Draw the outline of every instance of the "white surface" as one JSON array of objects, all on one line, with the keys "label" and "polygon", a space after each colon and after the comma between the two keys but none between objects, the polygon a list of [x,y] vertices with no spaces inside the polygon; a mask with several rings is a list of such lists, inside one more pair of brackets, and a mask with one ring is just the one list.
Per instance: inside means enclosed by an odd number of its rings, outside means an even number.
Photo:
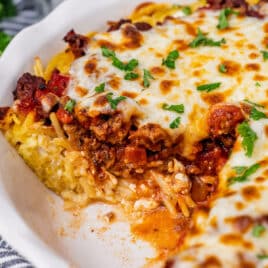
[{"label": "white surface", "polygon": [[[100,205],[91,206],[80,216],[73,216],[63,211],[61,200],[45,188],[2,137],[0,135],[0,151],[1,155],[0,168],[0,234],[16,249],[33,263],[37,268],[54,268],[69,267],[73,264],[77,267],[140,267],[145,261],[145,257],[153,257],[154,253],[146,243],[138,241],[136,244],[132,243],[127,224],[123,223],[114,224],[110,230],[103,232],[104,222],[97,217],[107,211],[111,211],[110,206]],[[109,20],[116,20],[128,14],[138,4],[145,1],[138,0],[134,1],[112,0],[67,0],[45,19],[40,23],[25,30],[16,36],[0,60],[0,79],[1,83],[0,100],[0,105],[7,105],[12,102],[12,94],[17,79],[24,71],[31,71],[34,57],[39,55],[42,59],[45,64],[51,56],[62,49],[65,45],[61,40],[68,30],[73,28],[79,32],[86,33],[92,30],[100,30],[105,29],[105,23]],[[59,235],[59,231],[64,229],[65,235]],[[81,228],[73,228],[72,225],[79,225],[80,222]],[[92,227],[99,232],[91,233]]]}]

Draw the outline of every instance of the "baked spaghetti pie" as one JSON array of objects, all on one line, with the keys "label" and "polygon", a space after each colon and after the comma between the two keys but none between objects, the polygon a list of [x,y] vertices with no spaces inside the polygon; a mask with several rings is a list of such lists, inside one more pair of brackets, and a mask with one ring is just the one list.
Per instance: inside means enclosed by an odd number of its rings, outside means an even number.
[{"label": "baked spaghetti pie", "polygon": [[44,70],[40,58],[35,59],[34,74],[26,73],[20,77],[15,88],[13,106],[0,109],[1,128],[5,136],[45,185],[65,199],[66,208],[83,207],[97,201],[119,204],[130,218],[133,233],[152,242],[166,256],[178,251],[178,258],[167,262],[167,266],[177,262],[179,267],[268,267],[268,115],[268,34],[267,3],[263,2],[236,0],[210,1],[206,3],[198,3],[191,6],[146,3],[138,6],[130,17],[116,22],[110,22],[108,31],[83,35],[72,30],[63,38],[68,44],[67,49],[53,58]]}]

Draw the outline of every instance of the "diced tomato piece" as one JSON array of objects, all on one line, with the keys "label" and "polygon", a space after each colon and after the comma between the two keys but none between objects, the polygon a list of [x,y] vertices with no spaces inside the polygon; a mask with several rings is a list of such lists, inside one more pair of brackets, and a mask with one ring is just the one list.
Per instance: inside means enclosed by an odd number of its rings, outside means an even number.
[{"label": "diced tomato piece", "polygon": [[56,115],[59,121],[64,124],[70,124],[73,120],[73,116],[67,111],[62,108],[59,108],[56,113]]},{"label": "diced tomato piece", "polygon": [[48,83],[48,88],[49,92],[51,92],[55,94],[60,97],[64,94],[67,88],[69,81],[70,78],[68,76],[60,74],[59,71],[55,70],[52,74],[51,80]]}]

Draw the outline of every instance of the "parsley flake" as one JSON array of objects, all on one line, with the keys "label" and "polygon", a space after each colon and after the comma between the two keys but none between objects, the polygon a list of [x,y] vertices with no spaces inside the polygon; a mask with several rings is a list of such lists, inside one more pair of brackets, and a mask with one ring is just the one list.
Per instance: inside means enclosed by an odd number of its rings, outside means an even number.
[{"label": "parsley flake", "polygon": [[256,82],[255,85],[257,87],[261,87],[261,84],[258,82]]},{"label": "parsley flake", "polygon": [[173,121],[171,122],[169,126],[171,129],[175,129],[179,127],[181,120],[181,119],[182,118],[178,117]]},{"label": "parsley flake", "polygon": [[198,28],[198,32],[197,37],[188,45],[192,48],[195,48],[199,46],[221,46],[221,44],[225,44],[226,42],[226,41],[223,37],[222,39],[218,41],[214,41],[213,39],[208,38],[204,35],[200,29],[201,28]]},{"label": "parsley flake", "polygon": [[169,105],[165,103],[164,103],[162,107],[162,109],[169,111],[172,111],[178,113],[184,113],[184,106],[183,104],[175,105]]},{"label": "parsley flake", "polygon": [[179,52],[176,50],[172,50],[174,51],[171,51],[168,55],[166,59],[163,59],[162,64],[171,69],[175,69],[175,62],[179,57]]},{"label": "parsley flake", "polygon": [[76,101],[72,99],[71,99],[65,104],[64,109],[64,110],[69,111],[67,112],[72,113],[76,103]]},{"label": "parsley flake", "polygon": [[189,6],[185,6],[182,8],[182,12],[187,16],[191,15],[192,13],[192,11],[190,7]]},{"label": "parsley flake", "polygon": [[222,82],[215,82],[217,83],[206,84],[198,86],[197,85],[197,90],[199,91],[203,91],[210,92],[220,87],[221,83]]},{"label": "parsley flake", "polygon": [[125,66],[125,71],[130,71],[130,72],[134,70],[138,65],[139,64],[138,60],[134,59],[131,59]]},{"label": "parsley flake", "polygon": [[230,8],[226,8],[222,10],[221,11],[219,17],[219,22],[217,26],[217,28],[221,30],[229,27],[228,17],[233,14],[238,15],[239,13]]},{"label": "parsley flake", "polygon": [[252,234],[254,237],[259,237],[264,233],[266,229],[263,225],[259,224],[257,225],[256,225],[253,227]]},{"label": "parsley flake", "polygon": [[254,146],[255,143],[258,138],[257,134],[251,129],[248,123],[248,122],[245,121],[239,125],[237,129],[242,138],[242,145],[245,151],[246,151],[246,155],[247,157],[251,157],[253,152]]},{"label": "parsley flake", "polygon": [[223,64],[220,64],[219,67],[219,72],[224,73],[228,72],[227,71],[227,67]]},{"label": "parsley flake", "polygon": [[247,181],[249,176],[253,174],[260,168],[260,164],[256,163],[258,164],[254,164],[249,167],[244,166],[234,167],[233,168],[238,176],[234,177],[228,179],[228,185],[231,185],[237,182],[242,183]]},{"label": "parsley flake", "polygon": [[266,114],[265,113],[258,110],[254,107],[251,109],[250,115],[250,119],[251,118],[256,121],[262,119],[266,119],[268,118]]},{"label": "parsley flake", "polygon": [[257,257],[260,261],[261,260],[268,259],[268,254],[258,254]]},{"label": "parsley flake", "polygon": [[129,72],[125,74],[124,79],[127,80],[134,80],[138,78],[140,76],[136,73],[132,72]]},{"label": "parsley flake", "polygon": [[148,88],[150,85],[150,79],[154,80],[154,78],[151,74],[149,70],[144,69],[143,72],[144,70],[143,80],[143,84],[145,88]]},{"label": "parsley flake", "polygon": [[244,102],[246,102],[256,107],[264,108],[264,106],[251,101],[247,99],[244,99]]},{"label": "parsley flake", "polygon": [[124,96],[120,96],[114,99],[112,98],[113,94],[113,92],[112,94],[111,92],[106,95],[107,100],[109,103],[112,109],[114,110],[116,109],[118,104],[122,101],[126,99],[126,97]]},{"label": "parsley flake", "polygon": [[268,60],[268,51],[266,51],[262,50],[261,52],[263,56],[263,60],[265,61]]},{"label": "parsley flake", "polygon": [[100,84],[99,86],[95,87],[95,91],[96,93],[100,93],[104,92],[105,87],[105,83]]}]

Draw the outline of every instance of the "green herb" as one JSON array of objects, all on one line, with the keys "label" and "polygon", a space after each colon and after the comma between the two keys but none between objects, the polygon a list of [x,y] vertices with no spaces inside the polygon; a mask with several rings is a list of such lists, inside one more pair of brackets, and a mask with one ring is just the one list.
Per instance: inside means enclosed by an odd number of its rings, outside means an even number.
[{"label": "green herb", "polygon": [[69,112],[72,113],[76,103],[76,101],[72,99],[71,99],[65,104],[64,109]]},{"label": "green herb", "polygon": [[[249,167],[242,166],[240,167],[235,167],[233,168],[237,173],[238,176],[234,177],[228,179],[228,184],[231,185],[237,182],[245,182],[247,181],[249,176],[253,174],[260,168],[260,164],[256,163],[258,164],[254,164]],[[237,172],[238,171],[240,172]]]},{"label": "green herb", "polygon": [[151,74],[149,70],[144,69],[143,71],[144,71],[143,79],[143,83],[144,87],[148,88],[150,85],[150,79],[154,80],[154,78]]},{"label": "green herb", "polygon": [[266,114],[258,110],[254,107],[251,109],[250,115],[250,119],[251,117],[252,119],[258,121],[256,120],[264,119],[268,118]]},{"label": "green herb", "polygon": [[125,66],[125,71],[130,71],[130,72],[134,70],[138,65],[139,64],[138,60],[134,59],[131,59]]},{"label": "green herb", "polygon": [[105,87],[105,83],[100,84],[99,86],[95,87],[95,91],[96,93],[100,93],[104,92]]},{"label": "green herb", "polygon": [[230,16],[232,14],[238,15],[239,13],[230,8],[225,8],[227,9],[223,9],[220,13],[219,18],[219,22],[217,26],[218,29],[222,29],[221,30],[229,27],[228,16]]},{"label": "green herb", "polygon": [[261,260],[268,259],[268,254],[258,254],[257,257],[260,261]]},{"label": "green herb", "polygon": [[5,33],[1,31],[0,32],[0,55],[1,55],[9,43],[11,41],[12,37]]},{"label": "green herb", "polygon": [[244,102],[246,102],[256,107],[264,108],[264,106],[251,101],[247,99],[244,99]]},{"label": "green herb", "polygon": [[257,87],[261,87],[261,84],[258,82],[256,82],[255,85]]},{"label": "green herb", "polygon": [[218,88],[219,86],[220,88],[221,82],[217,82],[217,83],[206,84],[198,86],[197,89],[199,91],[203,91],[210,92]]},{"label": "green herb", "polygon": [[171,69],[175,69],[175,62],[179,57],[179,52],[176,50],[171,51],[168,55],[167,58],[162,60],[162,65],[164,65]]},{"label": "green herb", "polygon": [[188,45],[192,48],[195,48],[199,46],[221,46],[221,44],[225,44],[226,42],[226,41],[223,37],[221,40],[217,41],[215,41],[211,39],[206,37],[198,27],[198,32],[197,37]]},{"label": "green herb", "polygon": [[190,7],[189,6],[185,6],[182,8],[182,12],[187,16],[192,14],[192,11]]},{"label": "green herb", "polygon": [[112,109],[114,110],[116,109],[118,104],[122,101],[126,99],[126,97],[124,96],[120,96],[114,99],[112,98],[113,94],[114,93],[108,93],[106,96],[107,99]]},{"label": "green herb", "polygon": [[242,138],[242,145],[244,149],[246,152],[246,156],[251,157],[253,152],[255,142],[258,138],[257,134],[251,129],[248,123],[248,122],[245,121],[239,125],[237,129]]},{"label": "green herb", "polygon": [[257,225],[256,225],[253,227],[252,234],[254,237],[259,237],[264,233],[266,229],[263,225],[259,224]]},{"label": "green herb", "polygon": [[0,3],[0,19],[7,17],[12,17],[16,15],[17,13],[17,11],[15,5],[14,5],[12,0],[1,0]]},{"label": "green herb", "polygon": [[225,65],[224,64],[220,64],[219,67],[219,71],[222,73],[226,73],[227,71],[227,69]]},{"label": "green herb", "polygon": [[165,103],[164,105],[163,103],[162,109],[169,111],[172,111],[178,113],[184,113],[184,106],[183,104],[175,105],[169,105]]},{"label": "green herb", "polygon": [[171,122],[169,126],[171,129],[175,129],[179,127],[181,119],[182,118],[178,117],[173,121]]},{"label": "green herb", "polygon": [[263,60],[266,61],[268,58],[268,51],[263,51],[265,50],[261,51],[261,52],[263,56]]},{"label": "green herb", "polygon": [[129,72],[125,74],[124,79],[127,80],[133,80],[138,78],[140,76],[136,73],[132,72]]},{"label": "green herb", "polygon": [[105,47],[102,47],[102,54],[104,57],[111,58],[113,66],[114,66],[119,69],[123,71],[133,71],[138,65],[138,61],[136,59],[132,59],[126,64],[122,62],[118,57],[117,59],[115,52]]}]

